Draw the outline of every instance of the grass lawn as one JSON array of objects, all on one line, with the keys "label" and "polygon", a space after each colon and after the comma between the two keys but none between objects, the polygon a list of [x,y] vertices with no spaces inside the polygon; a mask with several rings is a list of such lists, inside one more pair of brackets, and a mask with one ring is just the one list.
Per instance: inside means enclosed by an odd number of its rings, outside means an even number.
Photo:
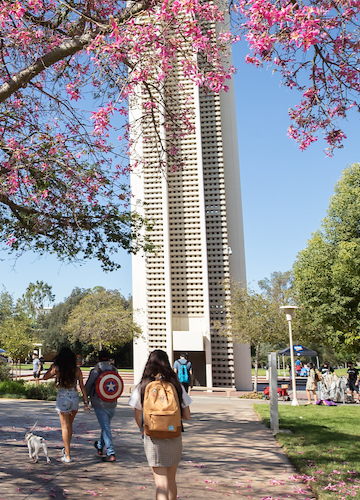
[{"label": "grass lawn", "polygon": [[[290,429],[292,434],[279,433],[276,438],[302,476],[302,479],[310,485],[319,500],[341,500],[360,499],[360,405],[340,405],[335,407],[319,406],[312,405],[295,407],[288,405],[279,405],[279,415],[280,429]],[[269,426],[270,416],[270,405],[254,404],[254,408],[265,424]]]}]

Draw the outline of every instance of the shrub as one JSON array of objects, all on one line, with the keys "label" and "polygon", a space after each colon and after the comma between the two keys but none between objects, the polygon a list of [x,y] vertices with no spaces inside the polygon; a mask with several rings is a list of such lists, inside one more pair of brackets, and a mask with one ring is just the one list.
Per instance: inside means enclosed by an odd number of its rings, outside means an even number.
[{"label": "shrub", "polygon": [[239,397],[239,398],[246,399],[263,399],[263,393],[253,392],[249,392]]},{"label": "shrub", "polygon": [[39,384],[38,388],[34,383],[27,383],[25,384],[24,380],[12,381],[14,380],[8,380],[0,382],[0,397],[6,397],[16,399],[16,398],[35,399],[52,401],[56,400],[57,388],[56,390],[55,382],[51,382],[44,384]]},{"label": "shrub", "polygon": [[26,395],[28,399],[33,399],[53,401],[56,400],[57,390],[54,382],[52,382],[39,384],[37,387],[34,383],[26,383]]},{"label": "shrub", "polygon": [[26,388],[23,380],[16,381],[10,380],[5,380],[0,382],[0,394],[2,395],[6,394],[7,395],[15,394],[13,395],[26,395]]},{"label": "shrub", "polygon": [[0,358],[0,381],[5,381],[10,379],[10,367],[6,360],[1,357]]}]

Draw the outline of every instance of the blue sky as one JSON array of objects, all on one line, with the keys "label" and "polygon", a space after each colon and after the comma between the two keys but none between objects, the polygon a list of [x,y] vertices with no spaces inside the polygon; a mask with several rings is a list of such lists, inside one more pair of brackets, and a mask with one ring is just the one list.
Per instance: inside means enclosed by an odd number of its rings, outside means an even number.
[{"label": "blue sky", "polygon": [[305,152],[300,151],[297,144],[287,137],[287,129],[290,124],[288,109],[299,102],[300,93],[280,87],[280,76],[272,73],[272,69],[257,69],[241,61],[241,53],[245,54],[244,47],[237,47],[234,52],[234,65],[239,69],[236,78],[236,92],[240,166],[242,188],[244,225],[246,253],[247,281],[255,285],[259,279],[270,276],[273,271],[285,271],[290,269],[299,251],[305,248],[307,241],[325,216],[331,196],[344,168],[353,163],[360,161],[359,146],[360,129],[359,115],[353,115],[350,120],[341,124],[348,136],[343,149],[336,151],[334,157],[328,158],[323,151],[327,145],[321,137]]},{"label": "blue sky", "polygon": [[[343,169],[352,163],[360,161],[359,147],[360,127],[359,117],[355,115],[343,125],[348,137],[344,149],[337,151],[332,159],[324,155],[325,142],[321,139],[307,151],[301,152],[296,144],[287,137],[287,129],[289,125],[288,108],[298,103],[300,95],[294,90],[290,91],[280,86],[280,77],[265,68],[261,70],[245,64],[242,59],[247,49],[240,45],[234,48],[234,65],[239,69],[235,79],[240,165],[242,192],[247,279],[253,286],[261,279],[276,271],[285,271],[291,268],[298,252],[304,248],[311,234],[319,227],[321,219],[325,216],[330,197]],[[42,280],[51,285],[56,296],[56,302],[60,302],[69,295],[74,287],[91,288],[98,285],[118,289],[127,297],[131,292],[131,261],[126,252],[121,251],[122,269],[112,273],[104,273],[97,262],[93,261],[81,266],[67,265],[50,256],[41,258],[29,253],[16,260],[0,252],[0,282],[16,299],[23,293],[30,282]]]}]

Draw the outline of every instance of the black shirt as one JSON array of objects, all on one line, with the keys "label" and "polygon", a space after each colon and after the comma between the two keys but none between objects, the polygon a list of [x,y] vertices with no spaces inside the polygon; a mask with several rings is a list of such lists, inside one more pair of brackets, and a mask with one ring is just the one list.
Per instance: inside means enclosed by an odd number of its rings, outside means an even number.
[{"label": "black shirt", "polygon": [[355,382],[356,382],[358,375],[358,370],[355,368],[349,368],[347,372],[349,377],[349,380]]}]

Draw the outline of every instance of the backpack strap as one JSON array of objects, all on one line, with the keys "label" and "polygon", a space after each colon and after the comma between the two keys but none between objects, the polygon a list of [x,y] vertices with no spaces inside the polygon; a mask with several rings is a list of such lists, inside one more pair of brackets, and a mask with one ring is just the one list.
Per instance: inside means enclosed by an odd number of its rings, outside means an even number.
[{"label": "backpack strap", "polygon": [[[98,365],[98,364],[94,367],[94,371],[95,369],[99,374],[103,372],[104,370],[101,369]],[[110,370],[105,370],[108,371],[115,371],[115,369],[113,365],[112,364]]]}]

